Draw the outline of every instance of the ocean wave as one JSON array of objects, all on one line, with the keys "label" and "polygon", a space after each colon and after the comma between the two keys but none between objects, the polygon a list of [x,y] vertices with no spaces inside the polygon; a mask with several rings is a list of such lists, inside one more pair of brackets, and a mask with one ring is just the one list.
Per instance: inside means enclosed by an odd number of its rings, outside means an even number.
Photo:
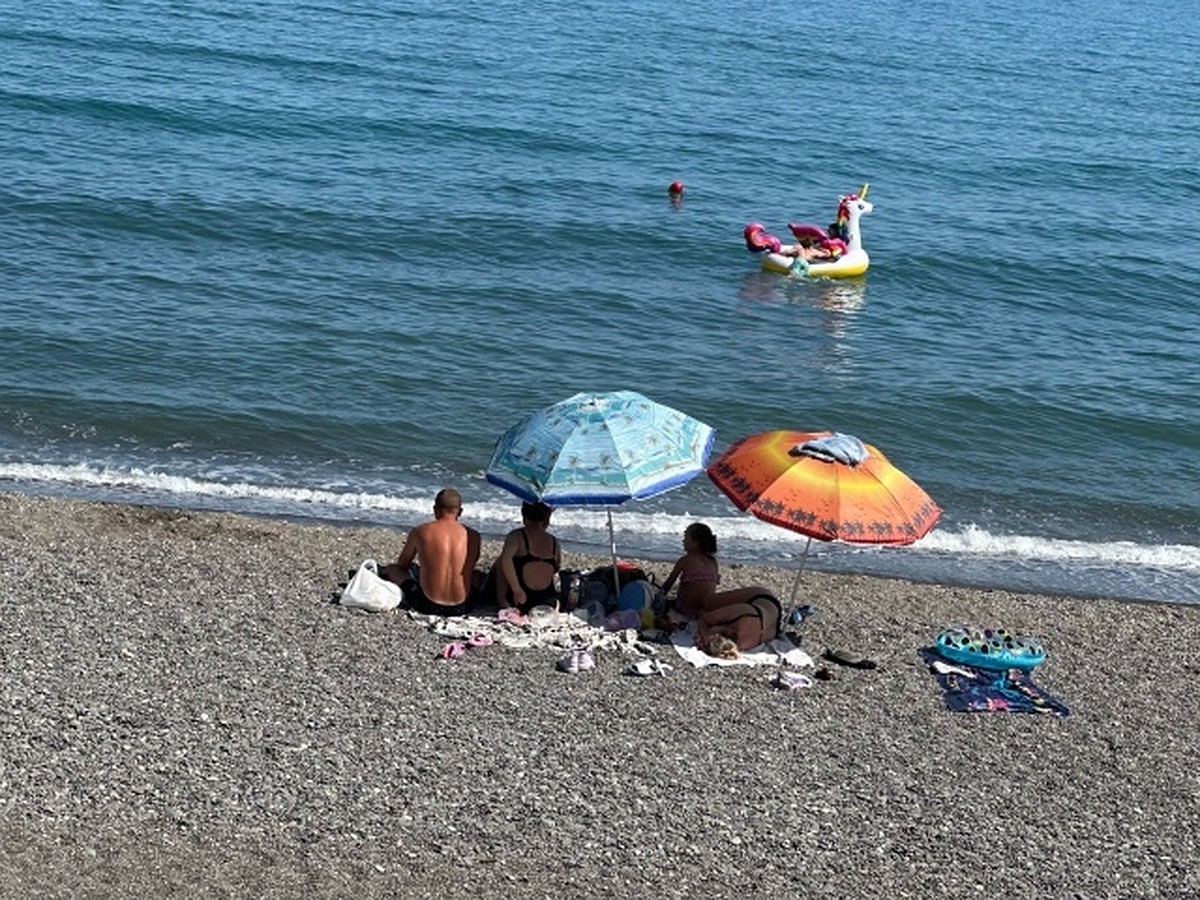
[{"label": "ocean wave", "polygon": [[26,463],[0,464],[0,481],[72,486],[83,489],[106,489],[175,498],[184,506],[189,499],[221,499],[231,501],[262,501],[279,507],[281,512],[291,507],[301,510],[313,506],[311,515],[321,518],[338,518],[335,514],[369,510],[418,514],[429,509],[428,498],[396,496],[379,493],[346,491],[316,488],[262,485],[239,481],[229,482],[201,479],[190,476],[150,471],[139,467],[124,468],[78,464],[63,465]]},{"label": "ocean wave", "polygon": [[[428,515],[432,496],[427,486],[399,485],[392,491],[262,484],[238,480],[225,481],[139,468],[85,464],[47,464],[12,462],[0,464],[0,480],[31,486],[62,486],[84,495],[107,495],[120,499],[139,498],[188,506],[213,506],[238,512],[300,516],[330,521],[409,526]],[[805,538],[743,514],[674,512],[646,508],[646,504],[632,503],[616,507],[564,508],[555,512],[555,530],[564,540],[591,547],[607,535],[610,512],[616,541],[642,550],[673,551],[679,534],[692,522],[702,518],[716,531],[731,557],[762,558],[780,562],[794,561],[805,553]],[[1200,547],[1183,544],[1143,544],[1130,541],[1084,541],[1001,533],[969,523],[958,528],[937,528],[910,548],[922,555],[1105,567],[1142,567],[1183,572],[1200,571]],[[465,521],[487,534],[502,534],[517,521],[517,500],[481,484],[465,510]],[[833,546],[849,551],[875,549],[813,543],[820,553]]]},{"label": "ocean wave", "polygon": [[1130,541],[1105,541],[1099,542],[1043,538],[1038,536],[997,534],[974,525],[968,525],[957,531],[934,530],[919,543],[920,548],[950,554],[968,556],[1006,557],[1051,562],[1080,562],[1092,564],[1137,566],[1200,571],[1200,547],[1182,544],[1141,544]]}]

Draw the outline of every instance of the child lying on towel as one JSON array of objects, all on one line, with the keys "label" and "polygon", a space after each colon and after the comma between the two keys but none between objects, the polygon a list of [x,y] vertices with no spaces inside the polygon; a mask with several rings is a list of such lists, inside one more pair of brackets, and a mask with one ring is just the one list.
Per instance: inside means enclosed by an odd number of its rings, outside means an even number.
[{"label": "child lying on towel", "polygon": [[708,604],[709,608],[698,619],[697,644],[712,655],[731,659],[731,642],[737,650],[744,651],[779,637],[782,619],[782,606],[768,589],[756,586],[715,594]]}]

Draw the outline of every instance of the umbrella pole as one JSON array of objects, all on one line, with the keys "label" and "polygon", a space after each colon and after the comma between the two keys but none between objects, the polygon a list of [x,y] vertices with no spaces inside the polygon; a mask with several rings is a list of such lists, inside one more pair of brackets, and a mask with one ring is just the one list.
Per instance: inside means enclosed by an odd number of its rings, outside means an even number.
[{"label": "umbrella pole", "polygon": [[619,599],[621,591],[617,566],[617,555],[614,526],[611,508],[607,510],[607,521],[609,534],[615,592],[615,596]]},{"label": "umbrella pole", "polygon": [[794,613],[796,596],[810,548],[812,540],[810,535],[807,540],[793,584],[789,606],[789,621],[793,611]]}]

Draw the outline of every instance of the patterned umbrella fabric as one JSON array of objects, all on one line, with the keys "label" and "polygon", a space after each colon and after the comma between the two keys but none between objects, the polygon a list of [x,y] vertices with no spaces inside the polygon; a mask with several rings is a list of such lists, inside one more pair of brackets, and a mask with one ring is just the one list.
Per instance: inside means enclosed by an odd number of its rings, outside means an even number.
[{"label": "patterned umbrella fabric", "polygon": [[[485,479],[529,501],[541,500],[553,506],[576,505],[615,505],[631,499],[645,499],[680,486],[704,471],[711,449],[714,431],[706,424],[634,392],[620,391],[601,394],[580,393],[527,417],[499,437]],[[619,595],[615,533],[610,509],[608,523],[615,589]]]},{"label": "patterned umbrella fabric", "polygon": [[882,451],[849,435],[826,432],[803,432],[779,430],[753,435],[733,445],[707,469],[710,477],[739,508],[773,524],[821,540],[839,540],[854,543],[909,544],[927,534],[942,512],[925,491],[887,460]]},{"label": "patterned umbrella fabric", "polygon": [[526,500],[540,500],[552,505],[618,504],[630,499],[645,499],[680,486],[704,470],[714,437],[711,426],[629,390],[600,394],[580,393],[528,416],[500,436],[486,473],[486,479]]}]

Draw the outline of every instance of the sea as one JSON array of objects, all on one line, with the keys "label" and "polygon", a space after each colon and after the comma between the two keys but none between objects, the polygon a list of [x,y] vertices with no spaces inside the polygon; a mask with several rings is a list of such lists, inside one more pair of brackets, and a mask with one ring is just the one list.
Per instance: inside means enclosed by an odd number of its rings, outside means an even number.
[{"label": "sea", "polygon": [[[805,567],[1010,590],[1200,604],[1200,19],[1191,0],[845,2],[835,7],[697,2],[503,0],[455,7],[416,0],[6,1],[0,8],[0,490],[406,529],[429,514],[434,491],[449,484],[465,494],[464,521],[495,537],[517,523],[517,501],[483,478],[497,435],[529,413],[581,391],[635,390],[713,425],[716,454],[743,436],[768,429],[842,430],[879,447],[945,510],[934,531],[909,548],[814,542]],[[702,475],[676,491],[611,510],[620,553],[672,559],[688,522],[710,523],[723,560],[800,565],[805,540],[740,512]],[[875,210],[862,224],[872,266],[857,280],[812,280],[765,273],[741,241],[750,220],[784,236],[787,221],[831,222],[840,197],[868,185]],[[607,550],[606,509],[558,509],[554,530],[576,549]]]}]

